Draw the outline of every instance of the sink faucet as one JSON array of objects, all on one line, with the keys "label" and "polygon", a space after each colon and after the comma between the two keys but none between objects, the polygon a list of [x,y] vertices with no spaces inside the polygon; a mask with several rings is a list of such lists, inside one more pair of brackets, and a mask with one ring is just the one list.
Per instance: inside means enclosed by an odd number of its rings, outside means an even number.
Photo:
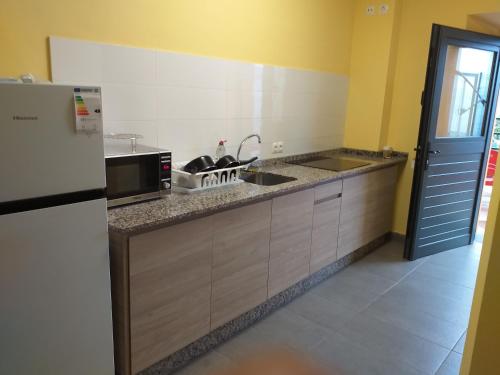
[{"label": "sink faucet", "polygon": [[243,139],[240,143],[239,148],[238,146],[237,156],[236,158],[239,163],[240,159],[240,155],[241,149],[244,143],[248,140],[253,137],[256,137],[258,140],[259,145],[261,142],[261,138],[259,134],[251,134]]}]

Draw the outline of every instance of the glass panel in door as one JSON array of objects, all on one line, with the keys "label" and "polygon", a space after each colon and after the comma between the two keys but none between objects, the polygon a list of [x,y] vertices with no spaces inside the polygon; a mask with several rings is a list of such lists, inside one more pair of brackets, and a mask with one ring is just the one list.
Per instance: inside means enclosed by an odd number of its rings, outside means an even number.
[{"label": "glass panel in door", "polygon": [[447,45],[446,59],[443,76],[443,80],[435,138],[450,138],[479,137],[484,135],[484,118],[486,111],[490,81],[495,54],[491,51],[452,45]]}]

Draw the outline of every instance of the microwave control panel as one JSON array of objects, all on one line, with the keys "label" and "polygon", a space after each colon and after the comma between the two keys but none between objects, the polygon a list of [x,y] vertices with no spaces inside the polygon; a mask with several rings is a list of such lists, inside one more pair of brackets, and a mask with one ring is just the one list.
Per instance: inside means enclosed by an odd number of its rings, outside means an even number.
[{"label": "microwave control panel", "polygon": [[171,190],[171,169],[172,165],[171,154],[170,152],[160,152],[160,172],[159,170],[160,178],[160,189],[165,193],[169,193]]}]

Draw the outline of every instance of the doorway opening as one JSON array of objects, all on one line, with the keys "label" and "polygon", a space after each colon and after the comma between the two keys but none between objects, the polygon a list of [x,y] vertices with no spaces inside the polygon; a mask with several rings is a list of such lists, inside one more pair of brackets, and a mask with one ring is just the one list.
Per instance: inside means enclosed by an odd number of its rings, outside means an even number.
[{"label": "doorway opening", "polygon": [[495,174],[498,163],[498,155],[500,147],[500,95],[497,103],[495,119],[494,118],[493,132],[488,155],[488,162],[482,191],[480,207],[478,219],[475,236],[475,242],[482,243],[484,236],[488,212]]}]

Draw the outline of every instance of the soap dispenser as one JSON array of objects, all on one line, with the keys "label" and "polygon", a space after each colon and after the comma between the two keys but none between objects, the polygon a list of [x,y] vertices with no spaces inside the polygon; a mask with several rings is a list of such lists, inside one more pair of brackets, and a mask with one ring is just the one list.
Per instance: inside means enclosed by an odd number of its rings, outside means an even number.
[{"label": "soap dispenser", "polygon": [[215,157],[215,161],[219,160],[219,159],[225,155],[226,155],[226,151],[224,143],[228,141],[226,140],[220,140],[217,147]]}]

